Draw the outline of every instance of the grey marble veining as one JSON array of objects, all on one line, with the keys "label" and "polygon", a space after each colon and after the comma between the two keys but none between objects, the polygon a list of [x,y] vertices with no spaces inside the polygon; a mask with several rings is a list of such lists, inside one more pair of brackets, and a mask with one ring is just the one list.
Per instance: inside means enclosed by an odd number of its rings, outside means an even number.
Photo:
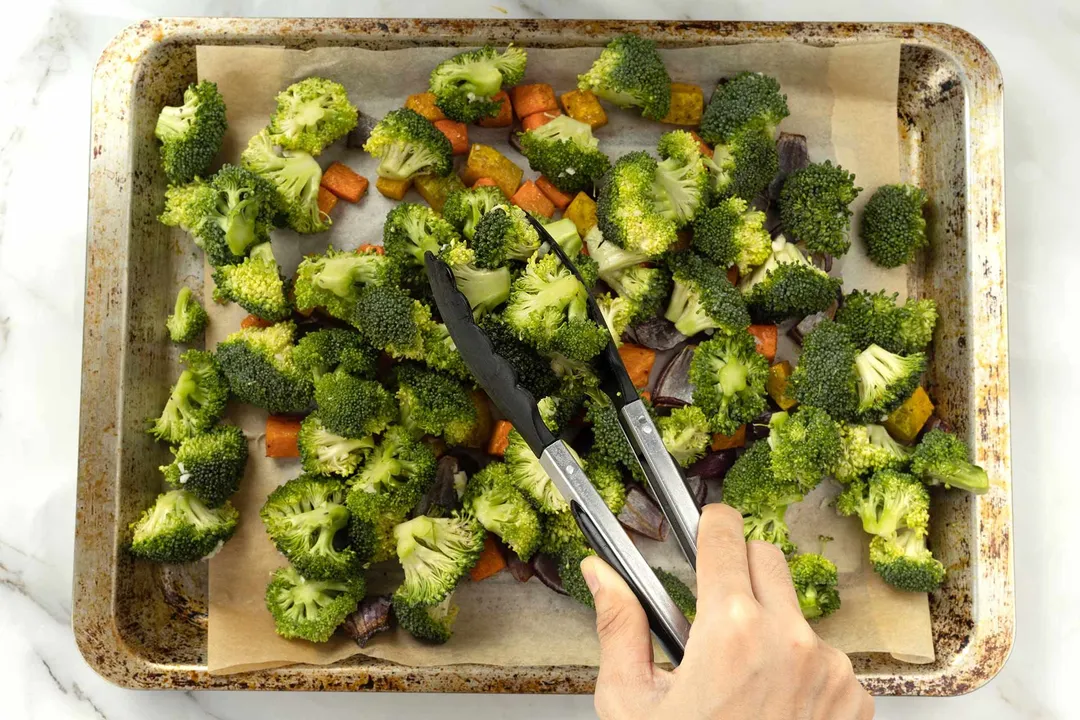
[{"label": "grey marble veining", "polygon": [[[42,0],[5,3],[0,51],[0,581],[0,718],[179,718],[186,719],[416,717],[591,718],[589,698],[130,692],[106,684],[81,661],[70,631],[72,548],[84,261],[90,77],[99,50],[124,26],[145,17],[176,15],[296,15],[299,7],[283,0],[144,0]],[[453,6],[419,0],[409,14],[508,17],[598,17],[796,20],[936,20],[960,25],[983,39],[1002,66],[1006,82],[1007,193],[1018,634],[1012,659],[999,678],[969,697],[947,700],[883,699],[877,703],[880,718],[980,718],[1037,720],[1078,717],[1075,678],[1080,672],[1080,583],[1075,576],[1075,439],[1080,431],[1080,368],[1074,308],[1080,306],[1080,247],[1074,216],[1080,192],[1080,146],[1073,127],[1080,114],[1080,4],[1073,0],[937,0],[881,0],[871,6],[853,0],[688,2],[565,0],[463,0]],[[326,0],[303,4],[303,14],[389,16],[402,13],[399,2]]]}]

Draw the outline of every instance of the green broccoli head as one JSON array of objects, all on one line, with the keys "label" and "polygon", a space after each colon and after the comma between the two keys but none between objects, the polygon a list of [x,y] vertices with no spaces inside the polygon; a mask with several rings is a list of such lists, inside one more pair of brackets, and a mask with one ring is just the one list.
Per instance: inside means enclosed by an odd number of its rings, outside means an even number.
[{"label": "green broccoli head", "polygon": [[426,434],[444,437],[449,445],[464,445],[475,439],[481,420],[480,413],[468,389],[459,381],[445,374],[430,370],[426,370],[416,365],[406,364],[397,369],[398,388],[396,397],[400,410],[403,425],[421,435]]},{"label": "green broccoli head", "polygon": [[880,470],[905,470],[910,462],[912,450],[896,442],[883,426],[875,424],[845,424],[840,426],[841,451],[833,473],[836,480],[842,483],[847,483]]},{"label": "green broccoli head", "polygon": [[564,590],[571,598],[584,605],[591,608],[595,607],[594,599],[581,571],[581,563],[585,557],[596,554],[592,549],[584,545],[575,544],[568,547],[556,558],[558,563],[557,568],[559,578]]},{"label": "green broccoli head", "polygon": [[409,288],[422,288],[427,286],[425,255],[429,251],[437,256],[443,246],[458,239],[458,234],[452,224],[441,217],[429,207],[409,202],[396,204],[387,215],[383,230],[383,246],[389,261],[397,266],[397,274]]},{"label": "green broccoli head", "polygon": [[[550,514],[568,511],[569,506],[523,437],[514,429],[509,434],[507,447],[504,453],[504,460],[507,466],[510,482],[528,497],[541,513]],[[578,454],[571,449],[576,459]]]},{"label": "green broccoli head", "polygon": [[396,284],[393,264],[389,257],[377,252],[352,252],[328,247],[324,255],[309,255],[302,260],[297,270],[293,285],[293,293],[297,308],[306,312],[316,308],[321,309],[329,315],[345,321],[351,320],[363,287]]},{"label": "green broccoli head", "polygon": [[514,205],[501,205],[494,208],[483,216],[476,227],[471,246],[475,254],[475,263],[478,267],[491,270],[499,268],[511,260],[524,261],[531,257],[540,246],[540,238],[535,228],[529,223],[525,211]]},{"label": "green broccoli head", "polygon": [[822,253],[838,257],[846,253],[850,247],[849,229],[852,212],[849,206],[862,190],[855,185],[855,175],[827,161],[793,171],[786,179],[780,193],[779,205],[781,221],[786,231],[814,253]]},{"label": "green broccoli head", "polygon": [[380,286],[366,286],[360,293],[350,320],[369,344],[396,359],[422,359],[424,354],[424,336],[433,324],[430,308],[393,285]]},{"label": "green broccoli head", "polygon": [[662,134],[658,144],[658,151],[662,159],[656,166],[652,186],[653,203],[656,210],[664,217],[674,222],[677,229],[689,224],[709,200],[709,173],[704,163],[700,147],[695,137],[688,131],[678,130]]},{"label": "green broccoli head", "polygon": [[493,269],[485,269],[477,266],[477,253],[463,242],[454,242],[443,248],[440,258],[453,270],[457,289],[465,295],[476,317],[480,317],[506,302],[511,290],[511,274],[508,267],[497,267]]},{"label": "green broccoli head", "polygon": [[216,352],[218,363],[232,393],[239,401],[266,409],[272,414],[302,413],[308,410],[313,400],[313,387],[311,375],[298,368],[293,360],[295,325],[287,321],[265,328],[251,327],[235,332],[218,344]]},{"label": "green broccoli head", "polygon": [[928,246],[923,208],[929,200],[926,192],[916,186],[905,184],[879,186],[864,208],[861,223],[861,236],[866,245],[867,254],[874,263],[887,268],[898,267],[913,261],[917,251]]},{"label": "green broccoli head", "polygon": [[395,556],[396,544],[393,534],[394,527],[406,520],[412,506],[403,493],[389,492],[370,492],[362,486],[358,485],[351,488],[347,494],[346,501],[350,516],[348,531],[349,543],[358,557],[368,564],[386,561]]},{"label": "green broccoli head", "polygon": [[241,156],[243,166],[270,182],[277,191],[279,204],[287,218],[289,227],[300,233],[307,234],[325,231],[330,227],[331,221],[328,215],[318,208],[318,194],[323,173],[317,161],[308,153],[295,150],[279,150],[270,137],[269,129],[265,128],[252,138]]},{"label": "green broccoli head", "polygon": [[902,305],[897,306],[897,294],[888,295],[883,291],[874,292],[855,290],[844,297],[835,317],[836,322],[843,326],[859,349],[875,344],[890,352],[901,354],[909,354],[923,351],[930,342],[938,317],[936,303],[931,299],[920,299],[910,298]]},{"label": "green broccoli head", "polygon": [[870,560],[875,571],[888,584],[901,590],[911,592],[932,592],[938,588],[944,580],[946,572],[943,564],[935,558],[926,546],[925,534],[912,530],[902,530],[894,536],[873,538],[870,544]]},{"label": "green broccoli head", "polygon": [[207,80],[188,86],[184,93],[182,106],[164,106],[159,115],[155,128],[155,135],[162,144],[161,151],[162,164],[170,182],[179,184],[188,182],[206,173],[221,146],[227,127],[224,101],[215,83]]},{"label": "green broccoli head", "polygon": [[594,184],[610,168],[610,159],[598,148],[599,140],[593,136],[591,126],[567,115],[560,115],[541,126],[520,134],[521,151],[529,162],[531,168],[550,180],[560,190],[567,193],[574,193],[591,190]]},{"label": "green broccoli head", "polygon": [[359,438],[348,438],[328,430],[315,412],[303,419],[298,437],[298,444],[302,465],[306,472],[319,475],[346,477],[352,476],[375,447],[374,439],[370,436]]},{"label": "green broccoli head", "polygon": [[186,490],[172,490],[157,497],[153,505],[129,526],[133,534],[130,551],[136,557],[154,562],[173,564],[193,562],[213,554],[232,536],[238,524],[239,514],[228,501],[216,508],[209,507],[194,494]]},{"label": "green broccoli head", "polygon": [[578,76],[578,89],[591,91],[603,99],[623,108],[640,108],[643,116],[653,120],[660,120],[669,113],[671,98],[671,80],[654,42],[629,33],[610,41],[587,73]]},{"label": "green broccoli head", "polygon": [[692,405],[674,409],[669,416],[658,419],[657,424],[663,442],[668,451],[681,466],[686,467],[704,455],[711,439],[710,424],[707,417],[700,407]]},{"label": "green broccoli head", "polygon": [[618,515],[623,509],[626,503],[627,491],[623,479],[624,474],[620,466],[604,457],[599,453],[592,452],[585,458],[584,467],[589,479],[606,505],[613,514]]},{"label": "green broccoli head", "polygon": [[622,345],[622,335],[630,325],[636,313],[636,308],[629,302],[623,298],[608,293],[604,293],[594,298],[605,322],[606,327],[616,346]]},{"label": "green broccoli head", "polygon": [[542,535],[540,518],[525,496],[511,481],[509,471],[505,463],[491,463],[470,478],[463,499],[464,508],[488,531],[498,536],[523,561],[527,561],[539,546]]},{"label": "green broccoli head", "polygon": [[176,444],[191,436],[204,432],[214,426],[223,414],[229,395],[229,387],[213,353],[196,350],[188,350],[180,356],[181,363],[186,366],[171,389],[169,398],[160,416],[152,420],[148,432],[157,439]]},{"label": "green broccoli head", "polygon": [[609,278],[624,270],[638,266],[652,261],[651,256],[641,252],[628,250],[611,241],[605,241],[599,226],[593,226],[585,236],[584,243],[590,256],[597,264],[598,276],[610,284]]},{"label": "green broccoli head", "polygon": [[340,368],[333,372],[323,375],[314,381],[314,395],[320,419],[326,428],[335,433],[350,438],[362,438],[382,431],[398,416],[392,394],[376,381],[359,378]]},{"label": "green broccoli head", "polygon": [[779,172],[779,158],[777,146],[774,136],[762,128],[752,126],[736,131],[725,143],[715,146],[712,158],[706,156],[703,161],[709,174],[708,188],[712,203],[727,197],[738,197],[750,203],[765,190]]},{"label": "green broccoli head", "polygon": [[840,427],[824,410],[812,407],[801,407],[791,414],[785,412],[773,413],[769,424],[770,432],[768,440],[771,450],[773,472],[779,478],[796,482],[804,493],[808,493],[819,484],[827,475],[832,473],[839,462],[842,454]]},{"label": "green broccoli head", "polygon": [[163,224],[170,227],[178,227],[192,235],[198,245],[203,245],[199,235],[202,226],[216,209],[217,198],[211,185],[198,178],[182,184],[170,184],[165,191],[164,209],[158,219]]},{"label": "green broccoli head", "polygon": [[463,188],[452,192],[448,195],[442,211],[443,217],[460,233],[468,240],[472,240],[483,216],[498,206],[506,206],[509,201],[498,186],[483,186],[469,189]]},{"label": "green broccoli head", "polygon": [[690,381],[694,385],[693,404],[700,407],[709,420],[712,430],[726,435],[733,435],[743,423],[750,422],[766,409],[765,388],[769,373],[768,361],[757,351],[754,336],[744,330],[732,335],[718,335],[700,344],[695,348],[690,367]]},{"label": "green broccoli head", "polygon": [[799,554],[789,560],[789,568],[796,592],[800,608],[805,619],[813,620],[829,616],[839,608],[841,601],[838,589],[838,571],[836,565],[820,554]]},{"label": "green broccoli head", "polygon": [[405,602],[432,605],[443,600],[452,592],[459,581],[474,565],[483,547],[486,531],[475,519],[461,515],[444,518],[432,518],[422,515],[395,526],[394,535],[397,545],[397,556],[405,572],[404,582],[396,592]]},{"label": "green broccoli head", "polygon": [[975,494],[983,494],[989,490],[989,479],[985,470],[969,461],[969,451],[967,445],[957,436],[939,429],[934,429],[925,434],[911,457],[911,472],[929,485],[942,485],[948,488],[959,488]]},{"label": "green broccoli head", "polygon": [[170,339],[177,343],[188,343],[194,340],[205,328],[208,323],[208,314],[195,298],[189,287],[183,286],[178,293],[175,303],[173,313],[169,315],[165,323]]},{"label": "green broccoli head", "polygon": [[692,248],[724,268],[737,265],[740,275],[746,276],[751,269],[765,263],[772,253],[772,241],[769,233],[764,227],[765,213],[757,210],[748,210],[747,202],[739,197],[732,197],[722,201],[715,207],[703,211],[694,221]]},{"label": "green broccoli head", "polygon": [[747,541],[758,540],[776,545],[788,555],[796,549],[790,539],[790,531],[785,519],[786,509],[790,504],[800,501],[803,496],[797,483],[777,478],[772,470],[771,451],[767,442],[755,442],[735,463],[725,477],[723,501],[741,512],[744,520],[744,536]]},{"label": "green broccoli head", "polygon": [[628,439],[619,419],[618,411],[608,396],[598,389],[590,389],[586,391],[585,409],[585,421],[591,426],[592,442],[589,453],[593,463],[603,463],[620,467],[640,478],[643,474],[636,452]]},{"label": "green broccoli head", "polygon": [[726,334],[738,333],[750,326],[750,316],[742,295],[728,280],[723,269],[691,251],[683,251],[670,257],[669,262],[674,282],[674,288],[665,314],[666,318],[674,323],[677,330],[688,337],[710,330],[717,330]]},{"label": "green broccoli head", "polygon": [[387,494],[397,499],[404,510],[411,510],[434,481],[437,461],[434,453],[428,445],[414,438],[406,429],[399,426],[391,426],[382,436],[374,450],[351,481],[355,489],[376,494]]},{"label": "green broccoli head", "polygon": [[694,594],[686,584],[675,575],[661,568],[653,567],[652,570],[660,581],[665,590],[685,616],[689,622],[693,623],[696,618],[697,603]]},{"label": "green broccoli head", "polygon": [[314,380],[339,368],[357,377],[365,379],[375,379],[378,367],[378,353],[364,342],[360,335],[355,331],[339,328],[325,328],[304,335],[297,343],[292,355],[294,364],[302,371],[309,372]]},{"label": "green broccoli head", "polygon": [[610,273],[603,279],[630,308],[630,322],[635,323],[651,319],[657,315],[670,295],[672,285],[670,272],[664,267],[656,267],[634,266],[626,269]]},{"label": "green broccoli head", "polygon": [[396,592],[392,597],[392,609],[399,626],[417,639],[435,644],[443,644],[449,640],[452,635],[452,628],[459,609],[452,601],[452,593],[443,600],[434,604],[411,603],[402,594]]},{"label": "green broccoli head", "polygon": [[270,137],[273,142],[288,150],[302,151],[314,156],[320,154],[325,147],[348,134],[358,124],[358,109],[349,101],[346,89],[339,83],[320,77],[309,77],[291,85],[276,96],[277,108],[271,118],[269,127]]},{"label": "green broccoli head", "polygon": [[472,123],[484,118],[498,116],[502,104],[492,98],[504,87],[519,84],[524,76],[528,56],[524,49],[510,45],[501,54],[496,48],[488,46],[458,54],[436,66],[430,75],[429,91],[435,95],[436,105],[451,119],[466,123]]},{"label": "green broccoli head", "polygon": [[424,333],[424,361],[430,368],[450,374],[468,383],[474,382],[471,370],[467,366],[445,324],[441,323],[433,323]]},{"label": "green broccoli head", "polygon": [[248,456],[247,442],[240,428],[229,425],[223,425],[183,440],[175,450],[174,460],[170,465],[159,467],[166,480],[173,488],[187,490],[212,508],[220,505],[236,492],[243,475]]},{"label": "green broccoli head", "polygon": [[387,179],[403,181],[422,174],[431,174],[443,177],[449,175],[452,169],[452,147],[446,136],[427,119],[411,109],[403,108],[390,111],[373,129],[363,149],[381,161],[377,169],[378,175]]},{"label": "green broccoli head", "polygon": [[492,344],[494,351],[506,360],[513,368],[519,384],[532,394],[534,398],[541,398],[557,391],[558,381],[553,372],[550,363],[530,346],[518,339],[516,335],[497,314],[488,314],[480,319],[479,325]]},{"label": "green broccoli head", "polygon": [[922,375],[926,368],[926,356],[920,352],[906,357],[891,353],[876,345],[871,345],[856,357],[855,363],[858,375],[859,411],[869,419],[880,418],[902,404],[918,386]]},{"label": "green broccoli head", "polygon": [[857,350],[842,327],[833,322],[826,320],[818,324],[804,339],[799,361],[790,379],[792,394],[801,405],[820,408],[836,421],[848,421],[856,419],[859,415],[858,372],[855,367]]},{"label": "green broccoli head", "polygon": [[260,511],[260,515],[270,539],[301,575],[310,580],[331,580],[346,581],[361,572],[361,559],[350,546],[340,546],[341,539],[345,537],[350,515],[346,505],[346,487],[343,482],[335,479],[305,474],[288,481],[274,490],[267,498]]},{"label": "green broccoli head", "polygon": [[718,85],[702,117],[700,130],[702,138],[710,144],[726,143],[738,131],[751,127],[764,130],[769,136],[773,136],[780,122],[789,115],[786,95],[781,93],[779,83],[775,78],[761,73],[744,71]]},{"label": "green broccoli head", "polygon": [[801,317],[823,311],[830,307],[838,298],[842,283],[841,279],[832,277],[809,262],[798,248],[781,236],[772,241],[771,252],[763,264],[740,281],[739,288],[745,297],[753,316],[762,320],[775,322],[790,318]]},{"label": "green broccoli head", "polygon": [[658,170],[658,162],[645,152],[633,152],[619,158],[602,179],[597,198],[597,220],[603,239],[629,251],[651,257],[659,256],[677,242],[676,223],[660,211],[654,200],[654,184]]},{"label": "green broccoli head", "polygon": [[872,535],[891,537],[904,527],[925,535],[929,521],[929,495],[925,486],[914,476],[892,470],[879,470],[867,480],[857,479],[848,484],[836,499],[836,509],[842,515],[860,518],[864,531]]},{"label": "green broccoli head", "polygon": [[282,637],[288,639],[302,639],[318,643],[326,642],[350,614],[355,611],[366,592],[366,586],[362,575],[357,574],[346,580],[314,580],[303,577],[296,568],[289,566],[275,571],[267,588],[265,602],[274,619],[276,632]]},{"label": "green broccoli head", "polygon": [[271,257],[261,255],[245,258],[240,264],[219,266],[213,273],[214,287],[214,299],[219,302],[233,301],[255,316],[269,322],[277,322],[291,317],[292,309],[276,261]]}]

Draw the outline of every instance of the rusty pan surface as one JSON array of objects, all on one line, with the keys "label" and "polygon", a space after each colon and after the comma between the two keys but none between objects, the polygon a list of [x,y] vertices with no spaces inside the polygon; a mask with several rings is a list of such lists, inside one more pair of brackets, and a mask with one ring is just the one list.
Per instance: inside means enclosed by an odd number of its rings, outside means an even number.
[{"label": "rusty pan surface", "polygon": [[591,693],[597,672],[591,667],[504,667],[477,665],[413,668],[358,656],[329,667],[300,666],[213,677],[206,672],[206,568],[201,563],[173,569],[132,562],[123,550],[128,526],[156,494],[157,469],[166,453],[143,432],[145,419],[158,413],[176,370],[178,350],[163,340],[160,328],[181,283],[201,283],[202,260],[156,221],[165,185],[152,132],[158,111],[195,79],[195,46],[202,44],[260,44],[304,48],[337,45],[384,49],[514,42],[527,47],[602,45],[612,36],[632,30],[671,48],[753,42],[828,45],[895,39],[903,41],[898,112],[904,177],[930,191],[932,251],[911,276],[911,290],[937,299],[942,315],[928,377],[941,412],[971,442],[977,461],[990,472],[991,491],[977,498],[961,493],[935,494],[931,542],[949,571],[946,584],[930,598],[937,661],[928,665],[906,665],[886,655],[861,654],[851,657],[860,679],[872,693],[894,695],[958,695],[975,689],[995,675],[1008,658],[1014,633],[1003,177],[1002,80],[997,64],[978,40],[961,30],[944,25],[506,20],[383,20],[189,19],[144,21],[120,33],[101,56],[94,78],[87,265],[74,588],[74,632],[82,654],[97,672],[118,685],[141,688],[176,688]]}]

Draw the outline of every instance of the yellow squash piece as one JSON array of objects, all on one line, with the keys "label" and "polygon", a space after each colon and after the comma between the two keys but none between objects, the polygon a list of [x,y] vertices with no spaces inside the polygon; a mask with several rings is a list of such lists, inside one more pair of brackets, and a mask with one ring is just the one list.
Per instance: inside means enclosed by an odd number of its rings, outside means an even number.
[{"label": "yellow squash piece", "polygon": [[513,196],[520,186],[523,175],[523,170],[493,147],[474,142],[470,149],[466,163],[462,173],[462,179],[466,185],[471,187],[476,181],[482,178],[489,178],[499,187],[508,198]]},{"label": "yellow squash piece", "polygon": [[797,401],[788,394],[789,380],[793,370],[792,365],[787,360],[771,365],[769,371],[769,376],[766,387],[768,393],[772,399],[782,410],[787,411],[796,405]]},{"label": "yellow squash piece", "polygon": [[671,89],[672,93],[669,113],[661,121],[661,123],[684,126],[699,126],[703,114],[704,104],[703,91],[699,86],[683,83],[672,83]]},{"label": "yellow squash piece", "polygon": [[397,200],[402,200],[409,189],[412,185],[412,179],[400,180],[396,180],[380,177],[375,181],[376,189],[384,196],[390,199]]},{"label": "yellow squash piece", "polygon": [[587,124],[594,130],[607,124],[608,119],[606,113],[600,104],[596,96],[589,90],[574,90],[560,96],[560,101],[567,115],[574,119]]},{"label": "yellow squash piece", "polygon": [[933,414],[934,406],[926,391],[920,386],[915,391],[904,403],[890,414],[885,422],[885,427],[895,440],[909,444],[914,442],[922,428]]},{"label": "yellow squash piece", "polygon": [[444,178],[433,175],[422,175],[414,178],[414,187],[421,196],[436,212],[441,213],[447,197],[452,191],[466,187],[455,173]]},{"label": "yellow squash piece", "polygon": [[583,237],[597,224],[596,203],[587,195],[583,192],[579,192],[571,202],[564,212],[564,217],[569,218],[575,225],[580,236]]}]

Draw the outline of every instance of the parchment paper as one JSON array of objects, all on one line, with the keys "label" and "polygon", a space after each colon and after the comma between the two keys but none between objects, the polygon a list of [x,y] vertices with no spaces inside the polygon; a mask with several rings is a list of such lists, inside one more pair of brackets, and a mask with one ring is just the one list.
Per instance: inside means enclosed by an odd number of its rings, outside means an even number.
[{"label": "parchment paper", "polygon": [[[856,216],[876,186],[900,180],[896,103],[900,43],[890,42],[827,49],[787,45],[753,45],[664,51],[665,60],[673,79],[702,85],[708,95],[718,78],[749,68],[778,77],[792,110],[781,129],[806,135],[812,160],[833,159],[855,173],[863,192],[855,204]],[[243,488],[233,501],[242,514],[238,533],[210,563],[209,672],[230,673],[296,663],[329,664],[362,651],[340,636],[323,645],[279,639],[262,599],[270,571],[284,564],[265,534],[257,513],[269,491],[299,472],[297,463],[265,459],[264,412],[246,407],[233,413],[250,438],[251,456]],[[461,609],[451,641],[442,647],[423,646],[403,632],[378,634],[363,652],[370,656],[417,666],[468,663],[511,665],[596,665],[598,655],[592,611],[546,589],[536,579],[521,585],[505,573],[481,583],[462,583],[454,598]],[[343,83],[362,111],[376,118],[403,104],[408,93],[425,91],[429,70],[454,51],[434,48],[388,51],[334,48],[299,51],[270,48],[199,47],[197,58],[200,78],[216,81],[227,102],[229,127],[222,157],[236,163],[247,140],[267,123],[277,91],[309,74],[329,77]],[[886,652],[910,662],[930,662],[933,654],[927,597],[890,590],[869,568],[866,537],[855,520],[838,517],[827,503],[837,488],[828,482],[788,512],[794,538],[805,551],[816,549],[819,534],[834,537],[825,553],[838,564],[843,605],[839,612],[814,627],[826,641],[847,652]],[[357,206],[339,203],[331,232],[305,238],[284,230],[274,234],[275,253],[287,273],[304,253],[323,250],[329,241],[341,249],[381,240],[382,219],[394,203],[371,191]],[[530,50],[526,81],[549,82],[561,93],[574,88],[577,74],[589,66],[598,53],[596,49]],[[602,147],[612,158],[632,149],[654,149],[659,135],[670,128],[609,107],[609,124],[597,132]],[[865,260],[857,241],[842,270],[848,287],[883,287],[904,293],[904,270],[882,273]],[[234,305],[222,307],[210,301],[211,282],[207,273],[206,304],[211,316],[208,347],[236,328],[244,313]],[[668,568],[692,584],[693,575],[675,546],[634,538],[653,564]],[[373,180],[376,163],[362,151],[346,150],[340,142],[318,158],[323,166],[339,159]],[[494,145],[527,169],[527,163],[507,146],[507,130],[469,127],[471,141]],[[368,576],[372,591],[392,590],[401,570],[378,566]],[[781,344],[781,355],[793,353],[792,345]]]}]

